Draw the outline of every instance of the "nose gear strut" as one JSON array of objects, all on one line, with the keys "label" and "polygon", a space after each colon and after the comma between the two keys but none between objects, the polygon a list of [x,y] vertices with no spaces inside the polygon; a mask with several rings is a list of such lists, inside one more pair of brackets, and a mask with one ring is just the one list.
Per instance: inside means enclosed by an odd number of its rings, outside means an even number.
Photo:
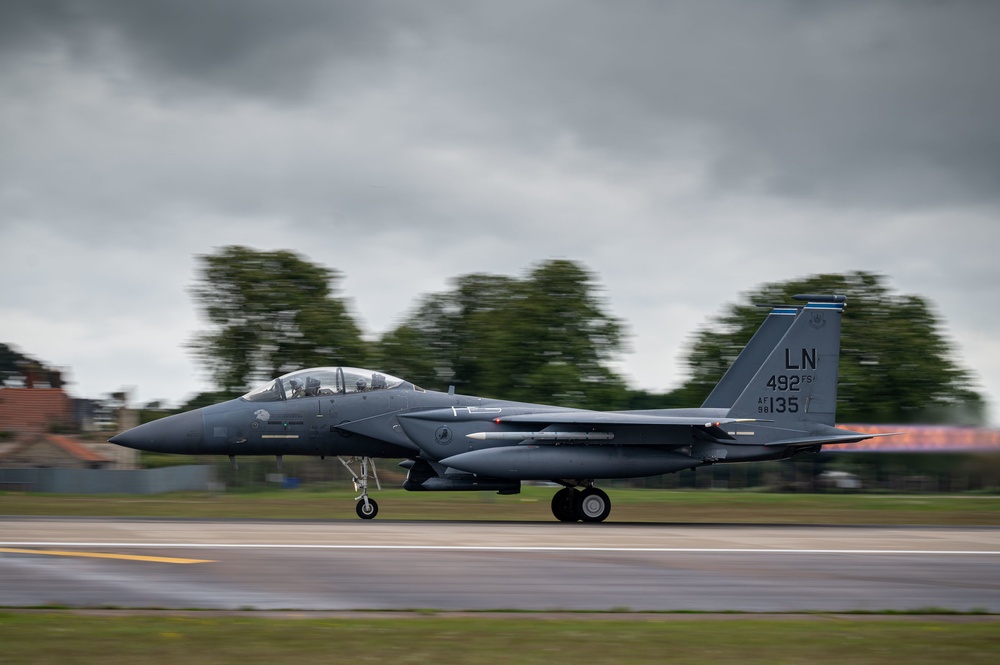
[{"label": "nose gear strut", "polygon": [[[338,456],[338,460],[351,474],[355,490],[361,494],[357,497],[356,513],[362,519],[369,520],[374,518],[378,512],[378,505],[374,499],[368,497],[368,480],[374,480],[378,490],[382,490],[377,474],[374,459],[367,457],[353,457],[345,458]],[[358,463],[358,470],[356,474],[350,463]]]}]

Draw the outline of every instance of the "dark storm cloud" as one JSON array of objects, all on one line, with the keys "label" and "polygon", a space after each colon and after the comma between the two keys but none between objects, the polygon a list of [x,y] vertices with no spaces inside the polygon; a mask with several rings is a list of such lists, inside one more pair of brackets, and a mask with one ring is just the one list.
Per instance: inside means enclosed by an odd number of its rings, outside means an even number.
[{"label": "dark storm cloud", "polygon": [[[532,18],[493,9],[497,15],[477,22],[478,70],[465,72],[460,86],[482,90],[492,103],[516,116],[518,107],[549,131],[558,127],[614,157],[666,160],[693,149],[711,154],[710,172],[715,186],[746,189],[853,205],[947,204],[973,197],[996,202],[1000,152],[995,118],[1000,114],[1000,5],[985,3],[863,2],[855,3],[694,3],[617,4],[613,12],[600,4],[546,5]],[[487,89],[474,83],[476,77],[498,83]]]},{"label": "dark storm cloud", "polygon": [[310,0],[277,3],[264,0],[243,0],[236,2],[181,0],[139,2],[89,0],[6,2],[0,10],[0,50],[63,48],[84,66],[101,68],[116,58],[125,61],[154,94],[234,94],[288,101],[309,93],[319,71],[329,66],[348,68],[357,63],[376,63],[392,53],[397,25],[406,24],[411,13],[402,2],[388,21],[376,8],[377,3]]},{"label": "dark storm cloud", "polygon": [[[577,259],[602,276],[618,310],[636,327],[634,370],[649,389],[675,384],[674,357],[684,333],[744,288],[801,274],[866,269],[892,275],[901,290],[937,298],[995,387],[1000,373],[995,311],[978,305],[994,296],[1000,163],[1000,4],[983,2],[626,2],[362,1],[6,0],[0,6],[0,278],[5,284],[32,279],[0,300],[0,315],[16,341],[29,340],[51,358],[98,367],[111,364],[120,337],[141,348],[173,349],[161,375],[183,375],[184,344],[196,326],[186,286],[194,273],[194,256],[228,243],[299,251],[318,263],[343,270],[369,330],[381,333],[423,293],[444,289],[450,278],[478,270],[514,275],[549,257]],[[111,317],[119,336],[105,334]]]},{"label": "dark storm cloud", "polygon": [[433,98],[446,100],[481,124],[474,129],[437,127],[448,140],[493,143],[542,151],[559,139],[571,141],[613,163],[682,161],[695,153],[705,164],[708,186],[819,200],[832,205],[893,206],[949,205],[957,201],[997,202],[1000,146],[995,119],[1000,116],[1000,5],[986,2],[668,3],[539,2],[527,4],[430,2],[260,2],[124,2],[6,3],[1,42],[8,52],[59,43],[88,67],[127,66],[135,85],[165,102],[234,95],[276,105],[296,104],[313,95],[348,105],[356,95],[401,85],[396,103],[428,116],[435,112]]}]

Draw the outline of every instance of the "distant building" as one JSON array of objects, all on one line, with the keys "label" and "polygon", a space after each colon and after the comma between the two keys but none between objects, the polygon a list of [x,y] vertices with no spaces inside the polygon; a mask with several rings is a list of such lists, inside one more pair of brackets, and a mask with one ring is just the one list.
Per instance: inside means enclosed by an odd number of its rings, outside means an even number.
[{"label": "distant building", "polygon": [[44,433],[60,429],[70,429],[73,425],[73,412],[71,400],[61,388],[20,388],[2,387],[0,391],[0,432],[12,432],[20,434],[37,433]]},{"label": "distant building", "polygon": [[89,442],[64,432],[92,429],[76,417],[79,411],[74,402],[61,388],[43,387],[0,387],[0,467],[15,468],[33,467],[38,468],[54,467],[104,469],[132,469],[136,467],[137,451],[104,442]]},{"label": "distant building", "polygon": [[9,468],[64,468],[105,469],[114,467],[114,461],[93,450],[70,436],[51,434],[42,434],[38,435],[28,435],[0,455],[0,467]]}]

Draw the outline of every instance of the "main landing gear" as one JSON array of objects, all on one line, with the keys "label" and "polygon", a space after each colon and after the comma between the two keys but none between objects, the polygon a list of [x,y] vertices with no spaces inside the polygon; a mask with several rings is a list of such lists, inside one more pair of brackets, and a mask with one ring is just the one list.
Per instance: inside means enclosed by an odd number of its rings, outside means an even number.
[{"label": "main landing gear", "polygon": [[573,486],[567,485],[553,496],[551,504],[552,513],[559,521],[566,522],[603,522],[611,512],[611,502],[607,494],[598,488],[588,485],[582,490],[578,490]]},{"label": "main landing gear", "polygon": [[[368,481],[374,479],[377,489],[382,490],[378,478],[374,460],[369,457],[352,457],[348,458],[338,457],[339,462],[351,473],[355,491],[361,492],[357,499],[356,512],[359,518],[366,520],[372,520],[378,513],[378,505],[376,501],[368,496]],[[359,469],[356,474],[350,463],[358,463]]]}]

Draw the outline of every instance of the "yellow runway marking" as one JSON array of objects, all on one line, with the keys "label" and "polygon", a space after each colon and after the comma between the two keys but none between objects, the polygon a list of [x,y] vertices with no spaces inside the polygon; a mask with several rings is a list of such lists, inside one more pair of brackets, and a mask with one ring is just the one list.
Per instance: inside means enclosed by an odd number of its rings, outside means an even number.
[{"label": "yellow runway marking", "polygon": [[36,554],[40,555],[78,557],[129,560],[159,563],[182,564],[211,563],[215,560],[205,560],[181,558],[136,555],[112,553],[73,551],[43,550],[11,548],[0,548],[0,553]]}]

